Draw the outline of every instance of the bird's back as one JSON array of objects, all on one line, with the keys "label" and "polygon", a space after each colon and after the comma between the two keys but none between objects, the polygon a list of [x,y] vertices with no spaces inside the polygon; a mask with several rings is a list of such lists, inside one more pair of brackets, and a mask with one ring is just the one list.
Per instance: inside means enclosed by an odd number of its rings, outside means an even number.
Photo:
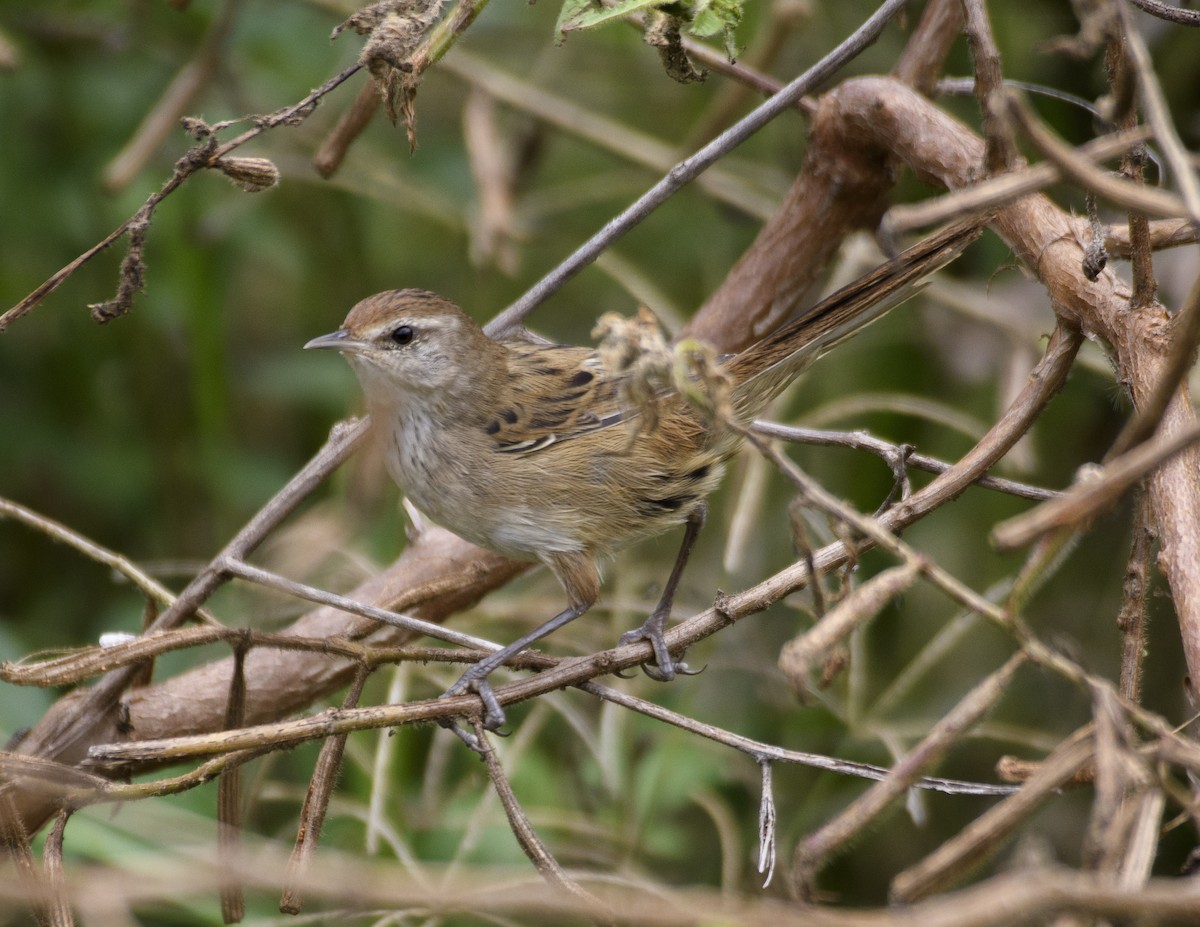
[{"label": "bird's back", "polygon": [[655,422],[622,404],[620,375],[606,370],[595,350],[517,342],[508,343],[510,375],[493,417],[484,425],[503,516],[488,528],[488,545],[514,556],[523,549],[528,557],[542,550],[586,550],[603,557],[638,538],[653,536],[686,520],[721,478],[721,455],[711,451],[711,428],[677,395],[666,397]]}]

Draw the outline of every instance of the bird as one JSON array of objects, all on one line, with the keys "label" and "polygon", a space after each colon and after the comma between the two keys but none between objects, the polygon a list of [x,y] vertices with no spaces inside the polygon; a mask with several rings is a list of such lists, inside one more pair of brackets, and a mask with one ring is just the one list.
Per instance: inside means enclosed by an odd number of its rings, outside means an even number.
[{"label": "bird", "polygon": [[[669,652],[664,636],[677,586],[705,518],[707,497],[720,481],[724,465],[741,444],[740,436],[674,388],[658,386],[642,403],[630,402],[630,370],[615,369],[598,349],[539,342],[522,333],[493,339],[455,303],[426,289],[397,289],[376,294],[356,303],[338,330],[309,340],[304,348],[339,351],[355,372],[390,475],[422,514],[468,541],[514,559],[543,563],[566,592],[567,608],[524,636],[473,664],[442,697],[473,691],[481,698],[483,728],[495,732],[506,717],[487,679],[492,671],[535,642],[586,613],[600,597],[601,565],[622,548],[683,524],[683,541],[657,607],[642,625],[620,636],[621,645],[648,641],[653,659],[642,668],[661,682],[693,671]],[[749,422],[815,359],[912,295],[929,275],[958,256],[981,232],[977,222],[949,227],[906,250],[739,353],[718,358],[714,369],[727,385],[727,407],[734,421]]]}]

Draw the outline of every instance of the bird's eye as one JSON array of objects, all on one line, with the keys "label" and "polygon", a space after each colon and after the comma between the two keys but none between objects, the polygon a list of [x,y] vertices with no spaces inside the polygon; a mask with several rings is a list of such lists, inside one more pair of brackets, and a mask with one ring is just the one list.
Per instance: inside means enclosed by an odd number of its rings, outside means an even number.
[{"label": "bird's eye", "polygon": [[404,346],[412,342],[415,333],[412,326],[406,324],[399,326],[392,331],[390,335],[391,340],[397,345]]}]

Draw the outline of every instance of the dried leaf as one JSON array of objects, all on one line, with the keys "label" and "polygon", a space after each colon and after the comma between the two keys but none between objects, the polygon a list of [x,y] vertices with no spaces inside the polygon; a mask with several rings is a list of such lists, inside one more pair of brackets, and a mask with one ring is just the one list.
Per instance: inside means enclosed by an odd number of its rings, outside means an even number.
[{"label": "dried leaf", "polygon": [[655,12],[648,22],[644,37],[647,43],[657,48],[667,74],[679,83],[699,82],[707,78],[707,70],[697,69],[684,50],[680,33],[684,21],[676,17]]},{"label": "dried leaf", "polygon": [[334,30],[333,38],[348,28],[369,36],[360,55],[360,63],[374,76],[386,105],[388,116],[394,124],[403,116],[411,149],[416,147],[415,115],[414,102],[420,79],[411,59],[413,54],[440,15],[444,0],[384,0],[356,13]]},{"label": "dried leaf", "polygon": [[93,320],[102,324],[124,315],[131,311],[134,297],[145,290],[146,267],[143,256],[147,232],[149,228],[149,214],[144,211],[135,219],[130,222],[127,232],[129,243],[128,251],[120,267],[118,292],[112,300],[88,305]]}]

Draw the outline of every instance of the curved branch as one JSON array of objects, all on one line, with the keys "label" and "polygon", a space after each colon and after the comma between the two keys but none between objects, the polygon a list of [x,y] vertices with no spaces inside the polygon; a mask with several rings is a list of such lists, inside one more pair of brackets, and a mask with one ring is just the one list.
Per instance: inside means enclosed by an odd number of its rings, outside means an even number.
[{"label": "curved branch", "polygon": [[[1103,271],[1094,282],[1084,278],[1081,267],[1088,232],[1085,221],[1073,218],[1042,195],[1030,195],[998,211],[991,225],[1046,288],[1057,316],[1106,341],[1119,380],[1128,391],[1137,409],[1150,403],[1159,383],[1170,375],[1172,328],[1166,309],[1156,303],[1141,312],[1129,312],[1130,287],[1111,270]],[[894,152],[926,181],[954,190],[972,184],[985,150],[976,134],[903,85],[884,78],[864,78],[845,83],[826,97],[824,104],[839,114],[847,147],[883,148]],[[1200,678],[1200,556],[1200,535],[1194,528],[1200,521],[1200,450],[1193,446],[1167,460],[1150,476],[1150,500],[1162,547],[1161,563],[1175,603],[1187,665],[1193,678]],[[1178,436],[1193,426],[1196,417],[1186,386],[1179,386],[1164,410],[1157,432],[1162,439]]]},{"label": "curved branch", "polygon": [[1200,27],[1200,11],[1185,9],[1169,5],[1158,0],[1129,0],[1132,4],[1153,16],[1180,25],[1195,27]]}]

